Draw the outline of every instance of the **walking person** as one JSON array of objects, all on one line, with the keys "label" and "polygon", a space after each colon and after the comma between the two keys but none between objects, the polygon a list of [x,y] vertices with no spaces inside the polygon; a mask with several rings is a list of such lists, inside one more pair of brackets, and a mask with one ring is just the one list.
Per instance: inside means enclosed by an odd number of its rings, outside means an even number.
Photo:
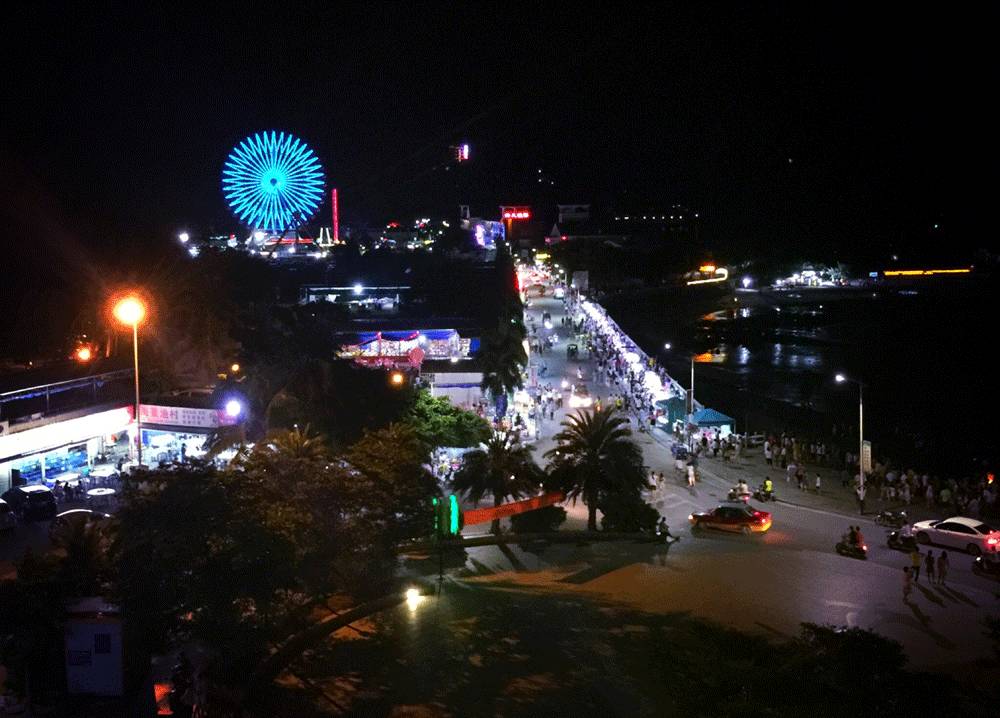
[{"label": "walking person", "polygon": [[904,567],[903,570],[904,574],[903,585],[903,596],[904,602],[908,601],[911,593],[912,593],[913,582],[910,567]]},{"label": "walking person", "polygon": [[864,513],[864,506],[866,491],[864,485],[859,483],[859,484],[856,490],[856,494],[859,507],[859,512],[862,516]]},{"label": "walking person", "polygon": [[942,551],[937,560],[937,580],[940,585],[944,585],[948,571],[949,565],[949,560],[946,551]]},{"label": "walking person", "polygon": [[919,582],[921,563],[922,556],[917,548],[914,547],[910,554],[911,564],[911,571],[914,581]]},{"label": "walking person", "polygon": [[933,551],[929,550],[928,551],[925,558],[925,571],[929,582],[932,584],[936,583],[935,576],[935,559],[933,555]]},{"label": "walking person", "polygon": [[819,473],[816,473],[815,478],[815,491],[818,496],[821,492],[821,478]]}]

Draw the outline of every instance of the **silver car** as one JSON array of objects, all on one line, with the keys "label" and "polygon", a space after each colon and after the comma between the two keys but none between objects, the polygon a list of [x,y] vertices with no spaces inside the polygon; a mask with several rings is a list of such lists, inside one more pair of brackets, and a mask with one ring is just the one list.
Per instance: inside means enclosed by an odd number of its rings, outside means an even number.
[{"label": "silver car", "polygon": [[937,544],[965,551],[973,555],[996,551],[1000,542],[1000,532],[979,520],[965,517],[953,517],[943,520],[930,520],[913,523],[912,532],[918,542],[924,544]]}]

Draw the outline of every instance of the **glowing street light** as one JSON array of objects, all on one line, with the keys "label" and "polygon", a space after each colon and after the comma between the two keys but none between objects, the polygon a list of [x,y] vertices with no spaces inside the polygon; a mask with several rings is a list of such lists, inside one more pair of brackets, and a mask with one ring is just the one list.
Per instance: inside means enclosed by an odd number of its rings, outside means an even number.
[{"label": "glowing street light", "polygon": [[364,288],[362,284],[358,283],[357,283],[353,285],[353,293],[356,295],[360,295],[363,291]]},{"label": "glowing street light", "polygon": [[664,349],[666,350],[670,350],[672,346],[671,343],[668,342],[664,344]]},{"label": "glowing street light", "polygon": [[75,353],[75,358],[79,361],[85,363],[90,361],[93,357],[93,352],[89,346],[84,345],[78,348]]},{"label": "glowing street light", "polygon": [[116,303],[113,310],[113,314],[118,321],[126,325],[130,325],[133,331],[135,398],[135,414],[137,437],[137,465],[142,466],[140,399],[138,351],[138,340],[137,329],[138,325],[144,318],[146,314],[146,307],[140,298],[132,295],[123,298]]},{"label": "glowing street light", "polygon": [[840,383],[851,382],[857,384],[859,391],[859,486],[863,492],[865,479],[864,456],[863,419],[863,389],[865,384],[842,373],[835,374],[835,382]]},{"label": "glowing street light", "polygon": [[178,236],[179,240],[183,243],[187,243],[189,241],[190,237],[189,233],[187,232],[181,232]]},{"label": "glowing street light", "polygon": [[225,406],[226,415],[232,418],[238,417],[242,412],[242,403],[235,399],[230,399]]},{"label": "glowing street light", "polygon": [[237,373],[239,372],[241,368],[240,364],[236,363],[233,363],[230,368],[231,372],[233,373]]},{"label": "glowing street light", "polygon": [[393,371],[390,375],[390,383],[395,387],[401,387],[405,381],[405,377],[401,371]]}]

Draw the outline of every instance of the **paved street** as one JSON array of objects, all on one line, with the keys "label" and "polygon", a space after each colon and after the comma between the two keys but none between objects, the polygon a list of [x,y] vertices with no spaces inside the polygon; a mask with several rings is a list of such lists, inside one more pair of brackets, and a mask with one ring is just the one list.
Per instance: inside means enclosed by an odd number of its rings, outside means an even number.
[{"label": "paved street", "polygon": [[[726,535],[692,536],[686,520],[690,511],[714,506],[741,475],[755,486],[767,471],[760,457],[750,457],[740,466],[724,465],[721,459],[700,461],[701,482],[692,490],[675,472],[669,450],[669,436],[636,434],[650,468],[665,473],[665,485],[647,497],[683,540],[669,548],[629,545],[547,548],[543,554],[491,547],[470,549],[463,580],[585,595],[650,611],[689,611],[736,626],[779,635],[793,635],[802,621],[866,627],[904,642],[912,661],[923,666],[955,666],[991,650],[982,634],[981,619],[989,613],[1000,614],[1000,583],[971,574],[971,556],[951,551],[951,571],[946,588],[919,583],[907,603],[902,598],[903,569],[909,557],[885,546],[885,529],[856,514],[847,491],[835,485],[832,471],[822,469],[829,496],[804,494],[774,474],[776,492],[789,500],[767,505],[775,520],[770,533],[749,539]],[[554,332],[561,337],[554,350],[531,361],[548,366],[543,381],[558,387],[562,377],[576,383],[578,365],[588,380],[592,366],[583,355],[580,362],[566,360],[566,329],[561,325],[562,301],[535,297],[527,311],[542,332],[541,312],[551,312]],[[870,550],[867,562],[838,556],[833,546],[849,524],[860,524]],[[552,421],[545,421],[535,456],[553,446],[552,437],[568,410],[565,404]],[[586,507],[567,505],[570,516],[566,527],[585,528]],[[588,381],[592,395],[605,397],[613,391]]]}]

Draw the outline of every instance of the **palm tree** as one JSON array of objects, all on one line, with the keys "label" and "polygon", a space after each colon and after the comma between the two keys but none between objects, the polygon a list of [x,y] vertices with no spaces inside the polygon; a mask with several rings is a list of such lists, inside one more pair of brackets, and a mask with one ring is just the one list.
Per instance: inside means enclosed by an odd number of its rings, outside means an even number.
[{"label": "palm tree", "polygon": [[[485,443],[485,448],[472,451],[465,455],[462,467],[457,471],[452,481],[453,490],[465,493],[470,500],[477,503],[485,496],[492,495],[495,507],[501,505],[506,498],[519,498],[530,492],[539,483],[542,473],[531,455],[531,449],[516,443],[513,436],[508,433],[496,433]],[[499,533],[499,519],[495,519],[490,527],[493,533]]]},{"label": "palm tree", "polygon": [[641,448],[632,440],[627,419],[619,414],[612,406],[591,412],[579,412],[562,421],[563,430],[554,436],[557,446],[545,453],[545,458],[551,459],[550,482],[574,501],[581,496],[588,509],[588,530],[597,531],[596,511],[601,497],[605,494],[638,492],[645,486],[646,480]]},{"label": "palm tree", "polygon": [[480,354],[483,376],[481,388],[488,391],[496,401],[523,385],[522,372],[527,362],[527,356],[523,343],[525,336],[523,325],[516,316],[512,317],[505,314],[501,318],[496,329],[483,334]]}]

